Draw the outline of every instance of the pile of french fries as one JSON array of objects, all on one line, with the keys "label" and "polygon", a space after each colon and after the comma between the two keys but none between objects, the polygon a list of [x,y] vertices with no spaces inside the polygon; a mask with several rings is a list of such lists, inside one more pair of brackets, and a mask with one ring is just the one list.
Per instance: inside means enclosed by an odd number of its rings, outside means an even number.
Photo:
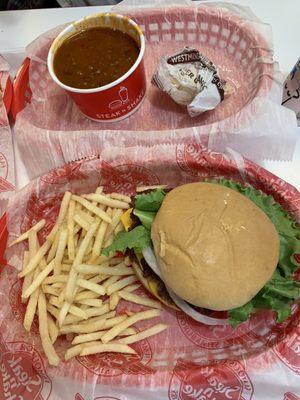
[{"label": "pile of french fries", "polygon": [[[161,307],[160,302],[132,293],[140,287],[128,257],[101,256],[102,249],[112,243],[116,234],[124,229],[120,218],[129,207],[130,197],[117,193],[105,194],[100,186],[95,193],[79,196],[65,191],[57,219],[51,231],[41,245],[37,235],[47,222],[43,219],[9,245],[11,246],[26,240],[28,241],[28,251],[24,251],[23,268],[19,275],[23,279],[22,288],[22,302],[27,304],[23,327],[30,332],[35,314],[38,316],[40,337],[44,351],[50,364],[57,366],[61,360],[55,350],[54,345],[59,335],[65,335],[72,346],[67,349],[64,355],[66,361],[73,357],[106,352],[114,352],[135,354],[135,350],[128,345],[158,333],[167,328],[166,324],[159,323],[143,331],[138,331],[133,325],[139,321],[150,319],[159,316]],[[124,314],[117,316],[117,305],[121,299],[150,308],[136,313],[128,311]]]}]

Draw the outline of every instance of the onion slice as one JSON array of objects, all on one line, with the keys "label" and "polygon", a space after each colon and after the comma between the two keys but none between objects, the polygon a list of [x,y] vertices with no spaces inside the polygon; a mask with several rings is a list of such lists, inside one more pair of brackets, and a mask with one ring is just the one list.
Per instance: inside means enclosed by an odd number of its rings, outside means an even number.
[{"label": "onion slice", "polygon": [[[179,308],[188,315],[195,320],[206,325],[228,325],[228,319],[216,318],[210,317],[201,313],[190,306],[187,302],[183,300],[178,296],[165,284],[167,290],[170,296],[174,302],[177,306]],[[143,256],[145,260],[150,267],[157,276],[163,281],[159,266],[156,259],[155,255],[151,247],[149,246],[142,251]]]}]

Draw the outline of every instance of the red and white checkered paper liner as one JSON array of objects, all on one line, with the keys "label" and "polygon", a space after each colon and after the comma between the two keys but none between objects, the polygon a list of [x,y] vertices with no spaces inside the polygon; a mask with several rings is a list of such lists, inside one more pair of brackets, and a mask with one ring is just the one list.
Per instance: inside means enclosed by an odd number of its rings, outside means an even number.
[{"label": "red and white checkered paper liner", "polygon": [[7,111],[3,100],[4,92],[7,86],[7,81],[9,78],[9,67],[6,61],[0,56],[0,218],[5,210],[8,198],[14,193],[15,186],[14,165],[14,157],[12,139],[11,131],[7,115]]},{"label": "red and white checkered paper liner", "polygon": [[[296,304],[292,317],[283,324],[277,325],[271,312],[258,313],[235,330],[226,326],[207,326],[194,321],[181,312],[164,309],[161,316],[156,321],[162,320],[170,325],[169,329],[158,336],[144,340],[134,345],[138,355],[103,354],[73,359],[67,363],[63,362],[57,368],[49,366],[42,352],[36,321],[30,334],[25,331],[22,325],[25,309],[20,300],[21,285],[17,275],[24,246],[20,245],[7,251],[8,265],[4,267],[0,276],[0,365],[1,371],[0,388],[7,398],[17,399],[19,394],[23,399],[98,400],[102,399],[137,400],[143,399],[178,400],[202,399],[231,400],[274,400],[293,399],[293,393],[299,396],[300,354],[300,309]],[[46,218],[48,223],[42,235],[52,227],[59,208],[59,200],[66,189],[80,194],[93,190],[99,185],[104,185],[106,191],[115,191],[133,194],[137,185],[167,184],[171,187],[208,178],[226,177],[242,182],[247,182],[271,195],[299,220],[300,216],[300,194],[296,189],[252,162],[236,157],[238,167],[232,157],[209,151],[198,145],[159,145],[147,148],[135,147],[123,150],[116,148],[105,149],[99,158],[74,162],[51,172],[33,181],[11,200],[7,217],[10,240],[24,231],[41,218]],[[64,338],[60,338],[56,346],[60,355],[65,347]],[[126,305],[125,301],[118,306],[118,313],[124,312]],[[149,327],[149,321],[143,321],[137,328]]]},{"label": "red and white checkered paper liner", "polygon": [[[151,8],[136,8],[126,7],[127,3],[116,6],[115,11],[128,14],[138,22],[144,31],[147,42],[145,60],[148,85],[146,97],[140,109],[130,117],[117,123],[99,123],[88,120],[81,114],[65,92],[52,81],[47,69],[46,58],[51,43],[62,27],[47,32],[33,42],[27,49],[27,54],[30,59],[29,84],[32,94],[31,102],[17,117],[15,131],[17,144],[30,177],[35,177],[65,163],[95,154],[100,154],[103,148],[108,145],[122,146],[147,145],[197,141],[215,150],[222,151],[229,146],[253,160],[269,159],[290,159],[293,153],[296,137],[296,118],[293,112],[281,106],[282,88],[282,77],[274,61],[269,26],[258,21],[248,9],[223,3],[195,5],[192,1],[183,7]],[[161,56],[175,53],[187,45],[197,48],[218,66],[222,78],[227,80],[231,92],[221,104],[214,110],[192,119],[184,109],[150,83],[151,78]],[[155,5],[165,3],[156,1]]]}]

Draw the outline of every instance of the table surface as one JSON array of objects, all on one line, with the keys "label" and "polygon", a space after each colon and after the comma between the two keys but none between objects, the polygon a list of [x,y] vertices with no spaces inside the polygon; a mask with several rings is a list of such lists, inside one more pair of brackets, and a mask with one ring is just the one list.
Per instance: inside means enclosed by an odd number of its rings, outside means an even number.
[{"label": "table surface", "polygon": [[[86,7],[33,10],[5,11],[0,12],[0,54],[6,58],[11,66],[11,73],[13,76],[24,59],[25,51],[25,47],[40,34],[60,24],[71,21],[96,12],[103,12],[109,11],[110,7],[104,6],[100,7]],[[242,5],[249,6],[256,15],[263,21],[271,25],[273,30],[274,52],[275,59],[279,61],[280,67],[283,72],[287,74],[292,68],[296,62],[299,56],[299,47],[297,44],[299,36],[299,28],[300,0],[271,0],[239,0],[235,2]],[[272,161],[266,160],[261,164],[267,169],[294,185],[300,190],[300,128],[298,128],[298,140],[293,159],[288,162]],[[19,155],[17,149],[15,149],[17,184],[19,189],[29,181]],[[141,4],[144,0],[140,0]]]}]

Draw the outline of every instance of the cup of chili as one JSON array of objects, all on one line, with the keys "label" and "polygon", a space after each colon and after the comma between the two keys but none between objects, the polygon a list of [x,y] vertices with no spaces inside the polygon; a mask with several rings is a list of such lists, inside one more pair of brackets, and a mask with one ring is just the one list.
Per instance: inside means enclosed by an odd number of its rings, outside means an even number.
[{"label": "cup of chili", "polygon": [[101,13],[86,17],[69,25],[56,37],[50,48],[47,61],[49,73],[54,81],[67,92],[84,115],[89,118],[101,122],[115,122],[123,119],[134,113],[141,104],[146,92],[146,82],[144,66],[145,39],[141,29],[133,20],[125,16],[111,13]]}]

